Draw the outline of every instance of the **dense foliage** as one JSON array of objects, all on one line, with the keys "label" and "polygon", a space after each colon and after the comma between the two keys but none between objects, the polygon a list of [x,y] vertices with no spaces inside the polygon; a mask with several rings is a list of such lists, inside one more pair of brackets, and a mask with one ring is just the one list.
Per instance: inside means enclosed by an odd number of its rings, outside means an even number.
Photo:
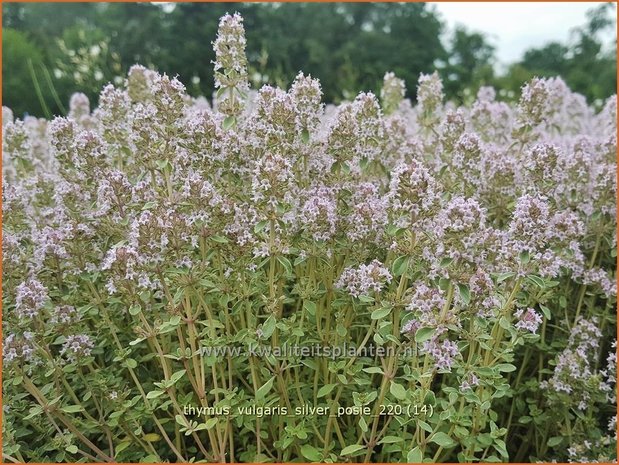
[{"label": "dense foliage", "polygon": [[[535,76],[562,76],[572,89],[586,96],[591,103],[616,93],[616,48],[602,47],[604,34],[614,26],[612,4],[593,9],[587,23],[576,30],[568,43],[553,44],[528,51],[520,62],[512,65],[506,72],[497,71],[492,40],[480,33],[459,27],[450,32],[432,4],[418,3],[329,3],[325,4],[297,3],[177,3],[173,9],[153,3],[121,3],[87,3],[49,4],[8,3],[3,6],[4,54],[3,105],[10,106],[19,118],[26,113],[37,116],[66,115],[66,102],[74,91],[84,92],[95,105],[100,89],[108,82],[119,84],[131,66],[137,63],[178,78],[186,84],[189,95],[211,97],[213,93],[213,72],[211,64],[215,57],[210,44],[216,32],[218,18],[229,11],[240,11],[248,27],[249,79],[256,88],[267,83],[287,88],[300,70],[320,79],[325,102],[351,100],[360,91],[379,91],[385,70],[391,70],[407,82],[415,82],[420,73],[429,73],[438,68],[448,100],[471,103],[480,85],[494,85],[503,90],[500,100],[516,98],[521,84]],[[410,88],[407,98],[415,99],[415,88]],[[33,69],[28,68],[26,57],[32,57]]]},{"label": "dense foliage", "polygon": [[525,84],[516,105],[496,101],[494,89],[483,87],[470,107],[446,103],[438,74],[419,76],[415,107],[405,98],[405,83],[392,73],[385,74],[380,98],[365,92],[338,106],[324,106],[319,81],[300,72],[288,90],[264,85],[257,93],[250,88],[241,16],[223,16],[214,45],[215,107],[188,96],[181,81],[135,65],[122,84],[105,86],[93,111],[85,94],[72,95],[68,116],[48,121],[31,117],[19,121],[3,107],[3,460],[26,462],[272,461],[433,462],[460,461],[608,461],[616,459],[616,269],[616,96],[597,113],[559,78],[536,78]]}]

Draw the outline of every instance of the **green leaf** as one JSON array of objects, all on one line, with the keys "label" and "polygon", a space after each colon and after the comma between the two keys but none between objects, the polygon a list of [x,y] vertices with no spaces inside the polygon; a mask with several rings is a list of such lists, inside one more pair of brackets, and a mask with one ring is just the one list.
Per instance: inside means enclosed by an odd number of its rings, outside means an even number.
[{"label": "green leaf", "polygon": [[415,341],[419,343],[423,342],[430,339],[434,334],[436,328],[432,328],[426,327],[425,328],[421,328],[416,331],[415,336]]},{"label": "green leaf", "polygon": [[303,304],[305,310],[307,310],[312,316],[316,314],[316,303],[315,303],[311,301],[305,300]]},{"label": "green leaf", "polygon": [[312,462],[320,462],[322,458],[321,454],[316,448],[309,444],[304,444],[306,445],[301,446],[300,450],[302,455],[308,460]]},{"label": "green leaf", "polygon": [[395,225],[389,225],[387,228],[387,234],[391,236],[397,236],[395,237],[402,235],[406,230],[406,228],[401,228]]},{"label": "green leaf", "polygon": [[275,377],[276,376],[273,376],[256,391],[255,396],[256,400],[260,400],[264,398],[271,391]]},{"label": "green leaf", "polygon": [[367,423],[363,417],[359,417],[359,425],[362,432],[367,433],[369,429]]},{"label": "green leaf", "polygon": [[167,159],[163,160],[156,160],[155,164],[160,170],[164,170],[168,167],[169,163]]},{"label": "green leaf", "polygon": [[164,391],[158,390],[155,390],[148,392],[146,396],[147,399],[154,399],[164,394]]},{"label": "green leaf", "polygon": [[430,441],[439,445],[446,448],[455,446],[457,443],[446,434],[442,432],[436,432],[431,436]]},{"label": "green leaf", "polygon": [[460,297],[465,306],[469,304],[471,299],[470,292],[468,285],[464,284],[458,284],[458,286]]},{"label": "green leaf", "polygon": [[336,384],[328,384],[323,386],[319,389],[317,394],[317,398],[320,398],[325,396],[331,392],[336,386]]},{"label": "green leaf", "polygon": [[505,442],[501,439],[495,439],[495,444],[493,445],[495,449],[496,450],[505,458],[509,458],[509,455],[507,451]]},{"label": "green leaf", "polygon": [[70,445],[65,448],[65,450],[68,452],[72,454],[74,454],[78,452],[78,447],[75,445]]},{"label": "green leaf", "polygon": [[263,324],[262,327],[263,338],[267,339],[272,335],[275,329],[276,325],[276,319],[275,317],[272,313]]},{"label": "green leaf", "polygon": [[301,135],[301,139],[303,143],[308,143],[310,139],[310,134],[308,130],[307,129],[303,129]]},{"label": "green leaf", "polygon": [[505,364],[500,364],[496,365],[497,370],[500,372],[512,372],[516,370],[518,368],[512,364],[504,363]]},{"label": "green leaf", "polygon": [[541,288],[544,288],[545,284],[543,280],[539,276],[533,275],[529,275],[528,277],[527,275],[527,280],[531,282]]},{"label": "green leaf", "polygon": [[434,392],[429,390],[425,396],[423,403],[427,405],[432,405],[432,406],[436,405],[436,397]]},{"label": "green leaf", "polygon": [[217,417],[215,417],[208,419],[205,423],[206,429],[209,430],[213,428],[217,422],[218,421]]},{"label": "green leaf", "polygon": [[115,449],[116,454],[118,454],[127,448],[131,445],[131,441],[124,441],[117,445]]},{"label": "green leaf", "polygon": [[369,367],[367,368],[363,368],[362,372],[363,371],[369,374],[384,374],[382,368],[378,367]]},{"label": "green leaf", "polygon": [[417,424],[425,431],[429,433],[432,433],[433,430],[431,426],[427,423],[421,420],[418,420]]},{"label": "green leaf", "polygon": [[82,406],[80,405],[69,405],[71,406],[66,406],[61,408],[61,412],[62,411],[66,413],[75,413],[80,412],[84,410]]},{"label": "green leaf", "polygon": [[392,381],[390,386],[390,390],[391,394],[397,399],[400,400],[404,400],[406,397],[406,389],[400,384],[393,381]]},{"label": "green leaf", "polygon": [[258,222],[254,227],[254,233],[258,234],[263,231],[268,222],[267,220],[265,220]]},{"label": "green leaf", "polygon": [[526,264],[529,263],[530,259],[530,256],[528,251],[523,251],[519,254],[519,258],[522,264]]},{"label": "green leaf", "polygon": [[409,257],[407,256],[399,256],[393,263],[392,268],[392,272],[395,277],[400,276],[405,273],[408,267],[408,261]]},{"label": "green leaf", "polygon": [[511,323],[509,319],[504,316],[501,316],[498,323],[503,329],[508,330],[511,328]]},{"label": "green leaf", "polygon": [[341,452],[340,455],[344,456],[345,455],[350,455],[361,450],[365,449],[365,446],[357,444],[356,444],[345,447]]},{"label": "green leaf", "polygon": [[137,367],[137,363],[134,359],[130,358],[127,358],[125,362],[127,367],[131,368],[133,369]]},{"label": "green leaf", "polygon": [[454,259],[450,257],[446,257],[446,258],[441,259],[440,266],[444,268],[444,267],[448,267],[453,261]]},{"label": "green leaf", "polygon": [[282,264],[286,270],[287,274],[291,275],[292,273],[293,275],[292,265],[288,258],[287,258],[283,256],[277,256],[277,258],[278,262]]},{"label": "green leaf", "polygon": [[392,309],[391,305],[387,307],[383,307],[373,311],[371,315],[371,319],[374,320],[379,320],[385,317],[390,314],[392,310]]},{"label": "green leaf", "polygon": [[153,463],[157,463],[162,460],[158,456],[154,454],[150,454],[140,459],[140,463],[148,463],[152,464]]},{"label": "green leaf", "polygon": [[140,305],[132,305],[129,309],[129,311],[130,315],[134,316],[139,314],[142,310]]},{"label": "green leaf", "polygon": [[404,441],[404,438],[397,436],[385,436],[383,439],[378,442],[378,444],[387,444],[396,443]]},{"label": "green leaf", "polygon": [[227,238],[223,236],[219,235],[213,235],[215,236],[211,236],[211,240],[212,240],[217,243],[226,244],[229,242]]},{"label": "green leaf", "polygon": [[551,312],[549,308],[544,305],[542,305],[540,304],[539,306],[542,312],[547,320],[551,320]]},{"label": "green leaf", "polygon": [[176,383],[185,375],[186,371],[185,368],[174,373],[170,378],[171,385]]},{"label": "green leaf", "polygon": [[68,364],[63,367],[62,370],[65,373],[71,373],[76,371],[76,365],[74,364]]},{"label": "green leaf", "polygon": [[419,447],[414,448],[408,452],[407,457],[407,463],[422,463],[423,459],[423,454]]},{"label": "green leaf", "polygon": [[563,437],[557,436],[556,436],[548,439],[547,443],[548,447],[555,447],[560,444],[563,440]]},{"label": "green leaf", "polygon": [[516,273],[514,272],[507,272],[505,273],[501,273],[497,275],[497,283],[500,283],[514,276],[515,276]]},{"label": "green leaf", "polygon": [[236,117],[234,116],[228,116],[224,119],[223,124],[223,129],[226,130],[227,130],[233,127],[236,123]]}]

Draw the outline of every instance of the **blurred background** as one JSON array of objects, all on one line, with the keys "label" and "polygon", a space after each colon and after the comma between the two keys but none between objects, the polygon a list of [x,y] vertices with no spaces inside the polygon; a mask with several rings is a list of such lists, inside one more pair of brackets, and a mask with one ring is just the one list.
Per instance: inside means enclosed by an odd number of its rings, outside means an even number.
[{"label": "blurred background", "polygon": [[[220,15],[237,11],[244,16],[252,85],[257,88],[266,83],[288,86],[300,69],[321,80],[326,102],[337,102],[352,98],[359,91],[379,91],[385,71],[393,71],[406,81],[409,97],[414,100],[417,78],[421,72],[429,73],[437,69],[442,76],[447,97],[459,103],[473,99],[480,85],[493,85],[501,89],[500,98],[509,100],[517,97],[523,82],[534,76],[562,76],[570,87],[586,96],[590,103],[597,105],[616,92],[616,5],[611,3],[581,5],[580,23],[571,26],[561,21],[570,4],[554,3],[547,18],[526,17],[527,3],[517,10],[525,15],[509,17],[509,11],[490,14],[490,8],[478,3],[467,9],[466,4],[382,3],[104,3],[4,3],[2,7],[3,38],[3,59],[2,104],[12,108],[16,116],[32,115],[48,117],[65,114],[70,95],[76,91],[86,92],[94,106],[99,91],[107,82],[122,83],[129,66],[138,63],[180,78],[191,95],[211,97],[213,92],[212,46]],[[524,50],[503,50],[500,18],[505,24],[518,21],[516,32],[533,40]],[[558,24],[564,31],[552,38],[539,32]],[[464,21],[452,18],[457,8],[462,8]],[[484,23],[499,28],[495,34],[484,31]]]}]

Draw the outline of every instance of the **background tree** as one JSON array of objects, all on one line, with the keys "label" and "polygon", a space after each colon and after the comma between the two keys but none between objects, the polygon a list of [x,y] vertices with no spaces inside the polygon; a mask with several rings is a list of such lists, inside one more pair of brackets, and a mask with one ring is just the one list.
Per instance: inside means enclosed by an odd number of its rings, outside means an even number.
[{"label": "background tree", "polygon": [[[16,114],[63,114],[71,92],[85,92],[95,105],[99,89],[107,82],[122,82],[129,66],[139,63],[181,79],[191,95],[211,97],[213,92],[212,49],[219,17],[228,12],[237,11],[243,15],[247,34],[250,78],[255,89],[266,83],[287,86],[300,70],[320,79],[326,101],[335,102],[352,98],[359,91],[378,91],[385,71],[393,71],[407,83],[408,96],[414,100],[418,75],[439,70],[444,81],[447,98],[460,102],[474,95],[480,85],[491,84],[507,89],[502,98],[517,94],[524,81],[532,77],[561,75],[571,87],[592,100],[603,99],[616,92],[616,41],[611,49],[604,48],[602,37],[613,25],[614,4],[605,5],[591,11],[586,24],[575,30],[569,43],[550,43],[527,51],[519,62],[512,65],[501,75],[496,75],[494,49],[484,34],[458,26],[443,45],[445,25],[433,6],[422,3],[385,4],[381,3],[180,3],[165,6],[151,3],[83,3],[49,4],[8,3],[3,6],[4,58],[3,104],[13,107]],[[30,69],[28,62],[33,62],[34,74]]]},{"label": "background tree", "polygon": [[446,78],[444,84],[447,95],[455,96],[462,100],[467,96],[474,96],[480,86],[490,84],[494,77],[494,58],[495,48],[489,43],[484,35],[478,32],[469,32],[465,27],[457,26],[451,40],[449,51],[449,58],[444,71]]},{"label": "background tree", "polygon": [[571,89],[585,95],[591,102],[603,100],[616,92],[617,63],[616,58],[616,36],[610,47],[604,48],[602,35],[615,27],[615,4],[607,3],[590,10],[587,15],[587,24],[573,29],[569,43],[552,42],[540,47],[527,50],[521,61],[511,66],[508,71],[499,81],[499,85],[517,93],[523,81],[534,76],[562,76]]}]

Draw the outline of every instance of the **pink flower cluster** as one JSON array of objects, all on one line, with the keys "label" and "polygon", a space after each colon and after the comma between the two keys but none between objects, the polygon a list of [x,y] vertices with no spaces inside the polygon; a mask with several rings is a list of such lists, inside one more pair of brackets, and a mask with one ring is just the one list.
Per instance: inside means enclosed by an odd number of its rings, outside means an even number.
[{"label": "pink flower cluster", "polygon": [[363,264],[356,268],[349,267],[344,270],[335,285],[336,288],[345,289],[351,296],[356,297],[363,295],[369,295],[373,292],[380,292],[386,284],[390,282],[392,277],[389,271],[378,260],[374,260],[368,265]]}]

